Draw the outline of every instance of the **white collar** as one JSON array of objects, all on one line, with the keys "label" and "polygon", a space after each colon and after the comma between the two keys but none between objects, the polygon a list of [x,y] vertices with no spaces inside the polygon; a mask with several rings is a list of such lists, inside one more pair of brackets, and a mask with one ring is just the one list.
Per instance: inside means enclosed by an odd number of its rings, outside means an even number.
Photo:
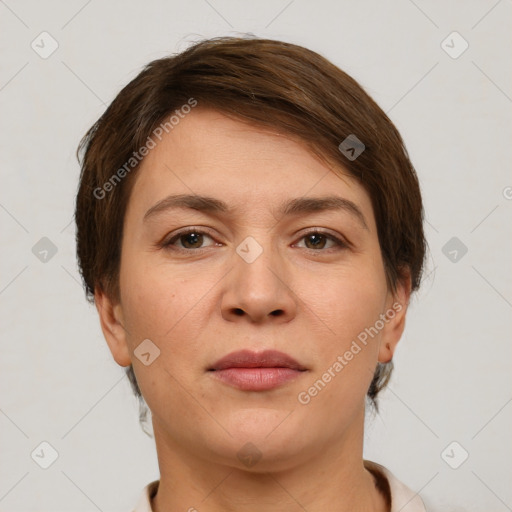
[{"label": "white collar", "polygon": [[371,461],[365,460],[363,465],[370,471],[379,473],[387,480],[391,497],[391,512],[426,512],[425,506],[420,496],[409,488],[395,477],[388,469],[381,465]]}]

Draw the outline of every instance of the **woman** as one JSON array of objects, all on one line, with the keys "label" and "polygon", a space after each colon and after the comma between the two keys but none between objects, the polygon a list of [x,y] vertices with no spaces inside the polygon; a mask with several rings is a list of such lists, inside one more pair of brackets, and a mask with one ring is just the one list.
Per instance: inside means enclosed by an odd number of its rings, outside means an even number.
[{"label": "woman", "polygon": [[292,44],[265,39],[224,37],[199,42],[182,53],[150,63],[118,96],[81,141],[82,170],[76,208],[78,258],[88,297],[97,307],[104,336],[116,362],[126,368],[136,393],[147,403],[151,412],[161,478],[145,487],[136,511],[388,511],[416,512],[425,510],[421,499],[381,465],[363,460],[363,433],[366,398],[376,407],[376,396],[389,380],[393,354],[403,331],[410,294],[419,287],[425,252],[422,202],[417,177],[398,132],[386,115],[352,78],[317,53]]}]

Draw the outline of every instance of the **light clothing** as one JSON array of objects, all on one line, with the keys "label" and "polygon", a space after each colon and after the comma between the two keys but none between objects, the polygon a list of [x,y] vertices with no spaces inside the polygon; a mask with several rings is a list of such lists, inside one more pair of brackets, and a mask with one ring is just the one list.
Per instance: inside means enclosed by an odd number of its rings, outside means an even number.
[{"label": "light clothing", "polygon": [[143,490],[142,494],[135,509],[133,509],[133,512],[153,512],[151,505],[150,499],[155,495],[159,484],[159,480],[155,480],[147,485]]},{"label": "light clothing", "polygon": [[[426,512],[425,506],[419,495],[410,489],[401,482],[388,470],[383,466],[370,461],[364,461],[365,467],[380,479],[380,485],[389,486],[389,491],[391,498],[391,512]],[[133,512],[153,512],[151,506],[150,499],[156,494],[160,480],[155,480],[147,485],[144,489],[137,505]]]},{"label": "light clothing", "polygon": [[[420,496],[409,488],[395,477],[388,469],[381,465],[370,461],[364,461],[364,466],[373,473],[377,473],[385,477],[389,486],[389,490],[391,498],[391,512],[426,512],[425,506]],[[148,512],[152,512],[150,508]]]}]

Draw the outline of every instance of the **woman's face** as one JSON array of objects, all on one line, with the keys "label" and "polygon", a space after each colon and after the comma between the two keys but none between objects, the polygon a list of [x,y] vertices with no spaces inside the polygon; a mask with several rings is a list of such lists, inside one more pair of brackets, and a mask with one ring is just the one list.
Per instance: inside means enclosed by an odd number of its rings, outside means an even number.
[{"label": "woman's face", "polygon": [[[139,170],[125,216],[120,273],[120,303],[113,304],[99,292],[97,297],[103,330],[116,361],[124,366],[132,363],[141,391],[152,412],[156,439],[170,448],[200,459],[258,471],[290,467],[327,449],[357,444],[362,438],[364,399],[378,360],[388,361],[402,332],[408,295],[401,287],[393,297],[388,291],[372,207],[367,192],[343,170],[337,174],[314,157],[304,146],[286,137],[227,118],[218,111],[196,109],[186,117],[147,154]],[[234,354],[223,365],[216,362],[242,349],[246,354]],[[263,354],[267,350],[283,354]]]}]

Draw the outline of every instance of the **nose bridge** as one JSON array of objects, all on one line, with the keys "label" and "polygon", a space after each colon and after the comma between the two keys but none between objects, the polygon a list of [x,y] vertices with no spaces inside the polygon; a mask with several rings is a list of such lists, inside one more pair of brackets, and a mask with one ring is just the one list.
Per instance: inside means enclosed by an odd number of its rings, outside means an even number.
[{"label": "nose bridge", "polygon": [[280,255],[273,245],[271,236],[268,234],[258,236],[261,243],[256,240],[252,235],[247,237],[236,247],[236,255],[234,259],[237,269],[239,278],[247,278],[240,280],[245,280],[250,284],[252,289],[265,288],[273,287],[277,288],[276,275],[283,266],[280,261]]},{"label": "nose bridge", "polygon": [[261,321],[266,318],[278,317],[288,320],[295,314],[295,300],[287,282],[287,273],[286,262],[274,245],[271,234],[263,229],[260,234],[253,236],[248,236],[237,246],[232,259],[233,270],[229,284],[223,299],[223,314],[230,318],[246,316],[253,321]]}]

